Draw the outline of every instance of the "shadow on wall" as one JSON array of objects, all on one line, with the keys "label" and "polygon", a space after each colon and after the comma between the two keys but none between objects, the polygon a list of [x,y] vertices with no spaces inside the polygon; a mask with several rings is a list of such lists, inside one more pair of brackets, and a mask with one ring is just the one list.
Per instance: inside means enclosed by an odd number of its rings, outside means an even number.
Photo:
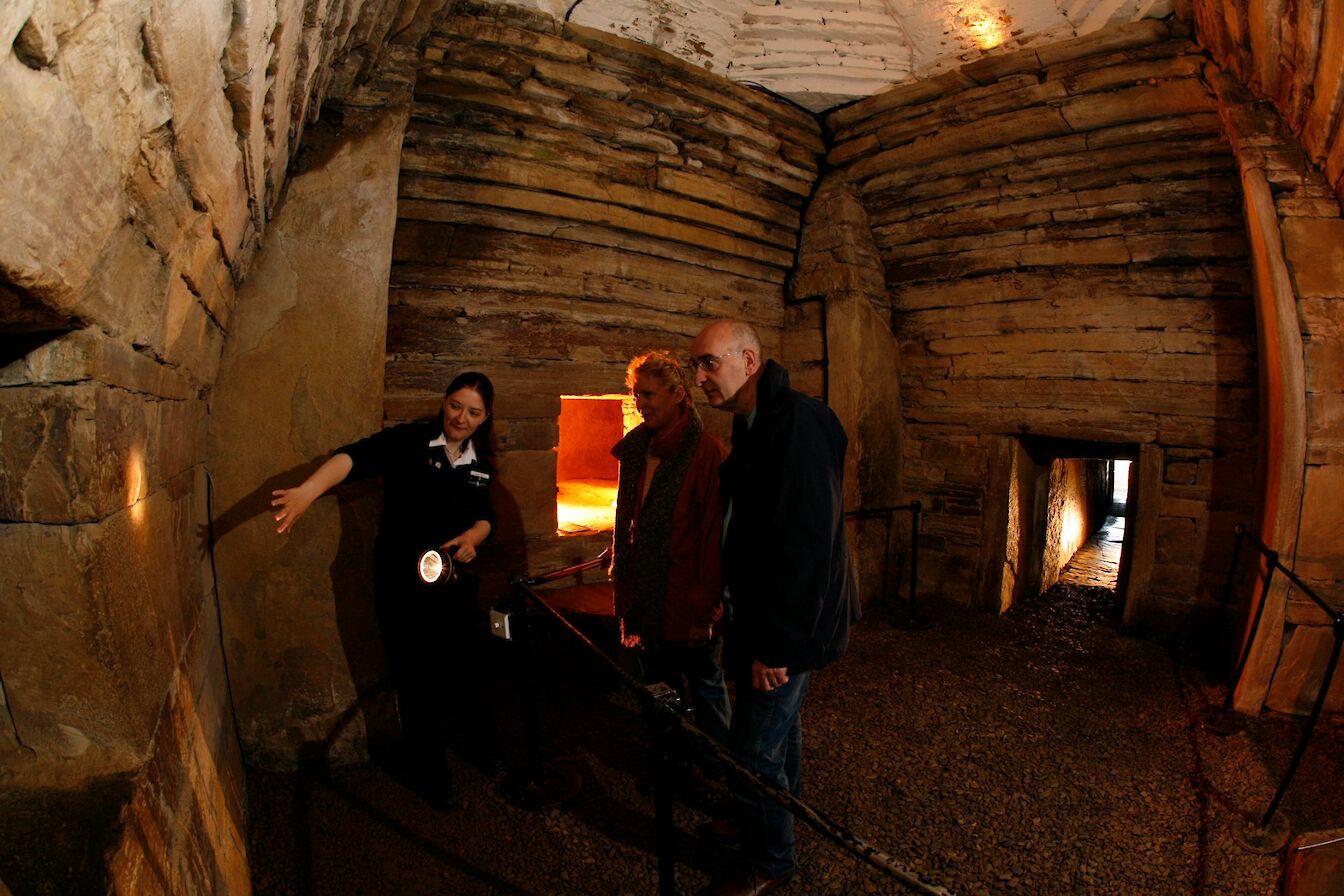
[{"label": "shadow on wall", "polygon": [[[337,503],[340,525],[338,546],[328,571],[337,629],[358,699],[333,720],[326,737],[305,747],[301,760],[326,762],[336,742],[348,738],[347,728],[362,715],[371,753],[377,753],[396,740],[395,707],[390,696],[386,663],[373,605],[372,550],[381,504],[380,480],[368,480],[342,484],[330,493]],[[272,491],[304,481],[325,460],[325,456],[274,474],[212,519],[214,543],[251,519],[271,514]],[[201,539],[203,549],[212,551],[211,532],[202,526]]]}]

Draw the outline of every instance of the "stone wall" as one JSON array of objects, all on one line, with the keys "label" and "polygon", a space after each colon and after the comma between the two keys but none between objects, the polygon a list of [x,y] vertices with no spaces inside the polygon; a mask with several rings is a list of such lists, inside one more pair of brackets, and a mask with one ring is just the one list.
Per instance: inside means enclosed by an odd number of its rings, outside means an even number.
[{"label": "stone wall", "polygon": [[[818,125],[808,114],[635,42],[517,8],[458,2],[427,41],[405,142],[389,312],[386,414],[390,422],[432,414],[450,377],[466,368],[490,375],[497,387],[496,430],[500,441],[499,536],[483,559],[487,595],[501,586],[503,574],[524,568],[540,571],[597,555],[610,536],[557,537],[555,510],[557,424],[561,394],[623,393],[625,364],[633,353],[655,347],[684,353],[697,330],[714,317],[742,317],[758,325],[771,353],[779,351],[785,279],[794,259],[803,204],[810,194],[822,145]],[[704,409],[709,426],[726,434],[727,415]]]},{"label": "stone wall", "polygon": [[[103,888],[101,858],[63,864],[65,844],[107,843],[118,858],[112,884],[131,892],[247,892],[243,831],[242,776],[219,644],[218,611],[204,556],[208,399],[235,307],[238,284],[246,279],[300,135],[326,97],[349,90],[396,40],[416,41],[427,23],[411,15],[419,4],[349,0],[311,9],[292,3],[187,4],[137,0],[20,0],[0,5],[0,165],[7,175],[0,199],[0,562],[8,572],[0,581],[0,784],[8,811],[0,812],[0,878],[19,881],[69,868],[63,892]],[[22,820],[57,815],[63,824],[27,828]]]},{"label": "stone wall", "polygon": [[[1251,240],[1261,347],[1262,441],[1259,476],[1260,508],[1250,528],[1326,602],[1338,610],[1344,590],[1344,536],[1338,524],[1338,509],[1344,501],[1344,336],[1340,323],[1344,286],[1344,225],[1331,187],[1267,102],[1258,102],[1227,74],[1213,80],[1240,168]],[[1251,713],[1264,705],[1283,711],[1306,712],[1319,692],[1333,641],[1327,615],[1282,576],[1270,591],[1246,670],[1237,689],[1237,708]],[[1260,583],[1247,579],[1240,583],[1238,602],[1244,621],[1252,618]],[[1337,674],[1326,704],[1333,711],[1344,709],[1344,683]]]},{"label": "stone wall", "polygon": [[1258,98],[1270,101],[1317,171],[1321,172],[1341,204],[1344,200],[1344,2],[1333,0],[1288,3],[1275,0],[1194,0],[1190,4],[1200,42],[1220,65]]},{"label": "stone wall", "polygon": [[1064,457],[1050,463],[1045,525],[1041,588],[1046,590],[1057,582],[1063,569],[1105,518],[1104,508],[1109,507],[1110,495],[1106,487],[1110,481],[1105,474],[1105,461]]},{"label": "stone wall", "polygon": [[1226,570],[1232,522],[1251,513],[1256,414],[1253,316],[1236,166],[1203,73],[1206,64],[1177,23],[1146,22],[1039,50],[988,58],[933,81],[899,88],[832,114],[826,121],[835,138],[829,160],[862,198],[885,269],[893,330],[900,345],[905,492],[929,508],[922,572],[930,589],[956,601],[997,603],[1000,589],[990,578],[1004,565],[996,511],[986,505],[987,483],[1000,482],[1006,500],[1012,451],[996,449],[997,439],[1027,435],[1157,448],[1162,461],[1159,494],[1147,496],[1157,520],[1151,586],[1137,622],[1163,624],[1216,594]]}]

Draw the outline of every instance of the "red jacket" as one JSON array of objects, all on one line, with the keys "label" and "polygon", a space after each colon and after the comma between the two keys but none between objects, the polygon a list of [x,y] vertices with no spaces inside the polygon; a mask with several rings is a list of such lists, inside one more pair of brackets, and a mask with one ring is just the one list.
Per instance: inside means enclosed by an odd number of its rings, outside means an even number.
[{"label": "red jacket", "polygon": [[[718,472],[728,450],[718,438],[701,430],[676,499],[667,540],[666,589],[663,596],[661,638],[670,641],[686,641],[693,631],[716,625],[722,614],[722,585],[720,559],[722,536],[722,511]],[[640,538],[637,522],[643,509],[646,451],[629,450],[649,438],[642,426],[631,431],[612,451],[621,461],[620,476],[626,491],[632,486],[638,502],[630,514],[618,509],[614,549],[630,553],[624,563],[616,562],[613,584],[617,616],[625,617],[638,590],[639,563],[634,559],[644,551],[658,549]],[[628,531],[621,531],[623,520],[627,520]],[[644,583],[646,588],[658,583]]]}]

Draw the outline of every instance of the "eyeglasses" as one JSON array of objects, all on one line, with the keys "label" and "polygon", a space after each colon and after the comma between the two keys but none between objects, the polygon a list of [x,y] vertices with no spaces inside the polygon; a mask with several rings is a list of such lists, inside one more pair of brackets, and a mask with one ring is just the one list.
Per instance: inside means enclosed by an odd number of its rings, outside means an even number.
[{"label": "eyeglasses", "polygon": [[707,354],[686,359],[686,367],[692,373],[701,370],[711,373],[716,372],[723,359],[742,353],[744,349],[738,349],[725,352],[720,355]]}]

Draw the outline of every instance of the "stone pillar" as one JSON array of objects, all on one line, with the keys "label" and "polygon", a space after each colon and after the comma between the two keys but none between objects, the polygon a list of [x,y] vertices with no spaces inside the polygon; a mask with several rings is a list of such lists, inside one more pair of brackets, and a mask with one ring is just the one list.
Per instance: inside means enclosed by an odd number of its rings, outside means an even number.
[{"label": "stone pillar", "polygon": [[[846,473],[846,507],[851,510],[889,506],[901,502],[901,444],[902,422],[898,348],[890,327],[882,266],[866,215],[851,185],[837,177],[823,182],[806,211],[798,270],[792,284],[792,300],[819,299],[824,302],[826,385],[826,399],[843,424],[850,439]],[[887,542],[886,525],[880,520],[856,523],[852,531],[862,596],[867,603],[881,598],[883,565]],[[898,515],[894,521],[898,533],[908,532],[908,516]],[[899,534],[892,538],[898,554],[905,538]],[[800,341],[797,333],[786,334],[786,346]]]},{"label": "stone pillar", "polygon": [[249,278],[242,286],[211,403],[210,450],[220,600],[224,611],[224,634],[241,734],[250,762],[267,766],[290,766],[313,744],[328,760],[347,761],[364,757],[363,723],[355,711],[360,695],[382,677],[367,564],[375,522],[376,494],[369,489],[343,489],[316,502],[289,536],[278,536],[268,510],[272,489],[299,484],[334,448],[382,428],[387,288],[396,215],[399,155],[409,109],[404,103],[363,119],[348,114],[340,134],[310,129],[304,167],[292,177]]}]

